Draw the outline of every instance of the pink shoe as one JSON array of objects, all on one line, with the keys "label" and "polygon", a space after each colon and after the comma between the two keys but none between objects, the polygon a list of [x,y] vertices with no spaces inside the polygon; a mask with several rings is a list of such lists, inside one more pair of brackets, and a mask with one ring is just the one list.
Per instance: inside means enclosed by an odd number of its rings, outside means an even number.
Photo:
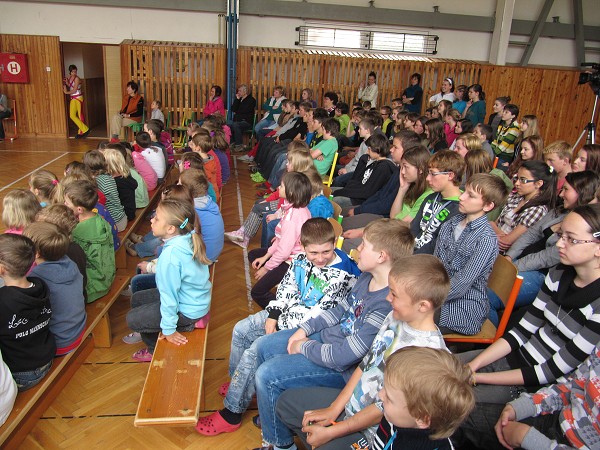
[{"label": "pink shoe", "polygon": [[235,242],[243,241],[245,237],[244,233],[244,229],[242,226],[241,228],[235,231],[227,232],[224,233],[224,236],[230,240],[230,241]]},{"label": "pink shoe", "polygon": [[233,425],[224,420],[218,411],[208,416],[200,418],[195,428],[197,432],[203,435],[208,436],[215,436],[222,433],[233,432],[237,430],[241,427],[241,421],[239,424]]},{"label": "pink shoe", "polygon": [[218,394],[223,397],[226,397],[230,384],[230,382],[225,382],[227,383],[222,384],[218,390]]},{"label": "pink shoe", "polygon": [[245,249],[248,247],[249,241],[250,240],[248,237],[244,237],[243,240],[239,241],[233,241],[233,243]]},{"label": "pink shoe", "polygon": [[132,355],[132,357],[135,361],[142,362],[151,362],[152,358],[152,353],[148,352],[148,348],[144,348],[140,350],[139,350]]},{"label": "pink shoe", "polygon": [[210,312],[198,320],[195,324],[195,328],[201,329],[206,328],[207,325],[210,318]]}]

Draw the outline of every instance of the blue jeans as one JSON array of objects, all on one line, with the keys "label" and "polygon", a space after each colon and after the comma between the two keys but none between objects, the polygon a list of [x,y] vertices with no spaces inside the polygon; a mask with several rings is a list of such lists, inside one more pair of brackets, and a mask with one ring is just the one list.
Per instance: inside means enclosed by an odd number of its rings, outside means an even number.
[{"label": "blue jeans", "polygon": [[258,340],[265,335],[265,324],[268,317],[268,312],[263,310],[240,321],[234,327],[232,337],[229,365],[229,373],[231,381],[227,394],[224,400],[224,406],[231,411],[240,414],[246,411],[255,392],[254,380],[257,367],[257,361],[256,348]]},{"label": "blue jeans", "polygon": [[[519,273],[523,278],[523,282],[515,303],[515,309],[521,307],[529,305],[534,301],[545,279],[545,274],[537,271],[527,271]],[[490,312],[488,318],[497,327],[499,322],[498,310],[504,309],[504,305],[500,299],[492,290],[488,289],[488,298],[490,302]]]},{"label": "blue jeans", "polygon": [[156,288],[156,273],[147,273],[145,274],[139,273],[132,278],[130,283],[131,289],[132,294],[136,292],[151,289]]},{"label": "blue jeans", "polygon": [[134,247],[139,257],[144,258],[148,257],[157,256],[156,250],[163,244],[163,240],[154,236],[152,232],[149,232],[143,237],[141,242],[135,244]]},{"label": "blue jeans", "polygon": [[333,179],[332,187],[345,187],[348,181],[352,179],[354,171],[341,175],[339,175]]},{"label": "blue jeans", "polygon": [[18,391],[22,392],[29,389],[39,383],[49,371],[52,365],[53,360],[50,360],[46,365],[30,371],[18,372],[13,372],[12,375],[17,385]]},{"label": "blue jeans", "polygon": [[266,215],[264,215],[262,219],[261,245],[261,247],[266,248],[270,247],[272,241],[275,236],[275,229],[277,225],[280,221],[279,219],[272,220],[267,223],[266,220]]},{"label": "blue jeans", "polygon": [[[150,353],[153,353],[161,329],[160,324],[161,320],[160,303],[160,295],[158,289],[149,289],[134,293],[131,298],[131,309],[127,314],[126,318],[129,328],[140,333],[143,341],[147,346]],[[195,323],[201,318],[189,318],[178,312],[178,319],[176,331],[181,332],[193,331]]]},{"label": "blue jeans", "polygon": [[256,123],[254,130],[255,130],[255,134],[257,134],[258,136],[259,131],[264,128],[267,128],[275,124],[275,121],[271,119],[263,119]]},{"label": "blue jeans", "polygon": [[233,143],[237,145],[242,145],[243,141],[243,132],[251,128],[251,124],[245,121],[236,121],[238,122],[231,121],[227,121],[227,125],[229,126],[232,133]]},{"label": "blue jeans", "polygon": [[[301,354],[287,355],[287,345],[289,338],[297,329],[283,330],[263,337],[257,341],[256,347],[259,367],[256,373],[255,380],[258,404],[261,421],[263,441],[280,447],[290,446],[294,440],[292,431],[280,420],[276,413],[276,405],[281,393],[288,389],[319,386],[343,389],[346,383],[341,373],[337,372],[332,369],[315,364]],[[310,337],[320,342],[320,334],[315,334]]]}]

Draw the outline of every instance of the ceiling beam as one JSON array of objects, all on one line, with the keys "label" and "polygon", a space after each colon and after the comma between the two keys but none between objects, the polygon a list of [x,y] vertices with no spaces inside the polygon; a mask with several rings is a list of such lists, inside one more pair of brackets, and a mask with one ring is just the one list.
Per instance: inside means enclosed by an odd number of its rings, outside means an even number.
[{"label": "ceiling beam", "polygon": [[533,29],[533,31],[530,35],[527,45],[521,59],[520,64],[522,66],[527,66],[539,38],[543,29],[552,6],[555,0],[545,0],[544,4]]}]

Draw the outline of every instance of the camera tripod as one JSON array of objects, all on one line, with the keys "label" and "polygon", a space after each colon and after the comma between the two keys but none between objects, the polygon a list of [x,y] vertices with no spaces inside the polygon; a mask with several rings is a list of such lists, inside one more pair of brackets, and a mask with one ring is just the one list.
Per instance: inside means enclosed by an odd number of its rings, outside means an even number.
[{"label": "camera tripod", "polygon": [[596,92],[595,98],[594,105],[592,113],[591,120],[584,128],[576,142],[574,148],[578,148],[580,142],[587,133],[587,137],[585,143],[586,144],[596,144],[595,134],[596,136],[596,124],[595,126],[596,109],[598,104],[599,96]]}]

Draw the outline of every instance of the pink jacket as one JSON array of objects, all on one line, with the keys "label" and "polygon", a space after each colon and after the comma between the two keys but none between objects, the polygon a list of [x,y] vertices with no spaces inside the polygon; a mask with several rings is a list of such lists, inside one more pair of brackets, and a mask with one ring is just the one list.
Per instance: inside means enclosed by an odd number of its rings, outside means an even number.
[{"label": "pink jacket", "polygon": [[223,101],[220,96],[208,101],[203,110],[203,116],[205,117],[212,114],[216,113],[220,113],[221,115],[225,116],[225,110]]},{"label": "pink jacket", "polygon": [[132,152],[132,156],[134,163],[134,167],[140,175],[144,180],[147,186],[148,191],[153,191],[157,186],[157,174],[152,168],[141,153],[136,152]]},{"label": "pink jacket", "polygon": [[280,221],[275,229],[275,238],[268,251],[272,256],[265,264],[265,268],[272,270],[284,262],[291,262],[292,258],[303,251],[300,241],[300,234],[302,225],[311,218],[311,214],[307,207],[299,208],[293,208],[289,202],[285,201],[282,207],[283,213]]}]

